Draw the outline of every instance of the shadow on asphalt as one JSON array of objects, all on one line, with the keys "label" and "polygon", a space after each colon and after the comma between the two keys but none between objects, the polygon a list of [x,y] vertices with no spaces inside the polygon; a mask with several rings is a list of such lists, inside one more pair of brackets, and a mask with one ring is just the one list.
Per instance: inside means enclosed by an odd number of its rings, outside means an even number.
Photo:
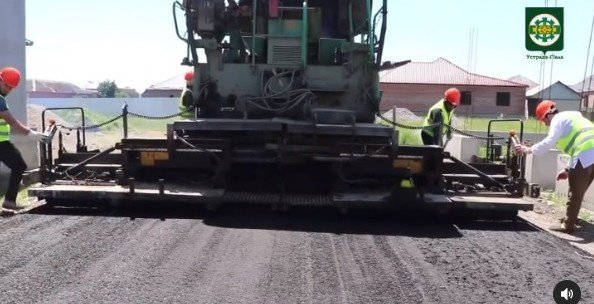
[{"label": "shadow on asphalt", "polygon": [[516,221],[499,221],[463,218],[448,216],[426,211],[420,212],[400,211],[364,210],[352,210],[345,214],[341,214],[337,208],[321,207],[291,207],[289,211],[285,212],[271,210],[270,206],[258,205],[225,205],[213,211],[209,211],[202,207],[194,205],[166,203],[134,203],[129,203],[114,207],[104,206],[70,207],[46,206],[33,210],[29,213],[44,215],[86,216],[125,217],[131,220],[142,219],[159,219],[163,221],[174,219],[191,219],[200,220],[206,225],[236,229],[255,229],[346,234],[393,235],[417,237],[444,238],[462,237],[460,230],[535,231],[539,230],[522,220]]}]

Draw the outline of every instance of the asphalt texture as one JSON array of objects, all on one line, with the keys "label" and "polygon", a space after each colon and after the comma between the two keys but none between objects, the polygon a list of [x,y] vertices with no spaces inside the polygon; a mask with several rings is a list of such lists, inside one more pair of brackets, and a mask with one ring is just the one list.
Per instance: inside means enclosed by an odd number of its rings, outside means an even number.
[{"label": "asphalt texture", "polygon": [[332,210],[304,209],[282,214],[259,208],[228,208],[212,213],[196,209],[164,205],[157,207],[102,209],[98,210],[44,207],[29,214],[0,218],[0,303],[553,303],[552,292],[556,283],[568,279],[581,286],[582,303],[594,303],[594,259],[562,241],[523,222],[470,222],[417,215],[404,217],[381,214],[357,213],[344,216]]}]

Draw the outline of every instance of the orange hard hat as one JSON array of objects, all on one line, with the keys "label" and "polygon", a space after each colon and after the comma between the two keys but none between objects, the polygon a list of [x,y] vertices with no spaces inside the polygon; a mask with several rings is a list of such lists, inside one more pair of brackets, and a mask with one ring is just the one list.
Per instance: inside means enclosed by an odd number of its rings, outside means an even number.
[{"label": "orange hard hat", "polygon": [[451,88],[447,90],[446,90],[444,96],[445,94],[445,99],[451,104],[455,106],[457,106],[460,104],[461,94],[459,90],[455,88]]},{"label": "orange hard hat", "polygon": [[191,72],[187,72],[184,77],[185,80],[188,81],[192,81],[194,78],[194,72],[190,71]]},{"label": "orange hard hat", "polygon": [[18,86],[20,82],[21,78],[21,74],[18,70],[18,69],[11,67],[6,67],[1,70],[0,71],[0,79],[8,86],[12,88],[14,88]]},{"label": "orange hard hat", "polygon": [[547,114],[551,113],[556,107],[556,103],[554,101],[550,100],[543,100],[537,105],[536,110],[536,116],[538,120],[543,121]]}]

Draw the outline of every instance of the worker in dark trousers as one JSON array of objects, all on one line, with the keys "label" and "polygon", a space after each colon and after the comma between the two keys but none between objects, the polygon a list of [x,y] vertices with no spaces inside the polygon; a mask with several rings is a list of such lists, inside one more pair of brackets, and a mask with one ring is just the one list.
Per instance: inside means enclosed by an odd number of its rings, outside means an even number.
[{"label": "worker in dark trousers", "polygon": [[194,108],[190,111],[186,111],[194,105],[193,91],[194,81],[194,74],[192,71],[186,73],[184,77],[186,84],[184,89],[181,94],[180,98],[179,109],[184,112],[180,116],[186,119],[196,119],[196,112]]},{"label": "worker in dark trousers", "polygon": [[0,161],[4,163],[11,171],[8,187],[2,207],[10,209],[19,209],[27,206],[20,206],[16,201],[17,196],[22,176],[27,167],[25,162],[19,151],[10,141],[10,131],[19,133],[41,142],[46,141],[48,137],[41,133],[30,129],[17,120],[11,113],[9,109],[5,98],[13,89],[19,85],[21,78],[21,73],[16,69],[11,67],[7,67],[0,70]]},{"label": "worker in dark trousers", "polygon": [[584,195],[594,179],[594,124],[577,111],[558,111],[555,102],[548,100],[544,100],[536,107],[536,117],[550,128],[546,138],[530,147],[519,144],[514,147],[517,154],[522,155],[529,154],[540,155],[545,153],[555,146],[559,150],[572,157],[569,168],[565,168],[557,173],[557,180],[568,179],[569,187],[569,200],[567,204],[566,215],[561,224],[550,227],[551,230],[569,233],[574,231]]},{"label": "worker in dark trousers", "polygon": [[450,88],[444,92],[444,98],[440,100],[430,108],[424,122],[424,127],[421,133],[422,140],[425,145],[437,145],[441,146],[443,135],[447,135],[447,139],[451,139],[451,128],[448,128],[451,124],[455,108],[460,104],[461,94],[459,90],[455,88]]}]

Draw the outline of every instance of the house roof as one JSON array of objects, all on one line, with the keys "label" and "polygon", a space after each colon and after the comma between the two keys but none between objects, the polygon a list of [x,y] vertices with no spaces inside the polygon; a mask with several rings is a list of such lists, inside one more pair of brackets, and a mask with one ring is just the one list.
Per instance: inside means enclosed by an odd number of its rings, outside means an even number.
[{"label": "house roof", "polygon": [[527,85],[529,90],[540,85],[539,84],[526,77],[522,75],[516,75],[506,79],[509,81]]},{"label": "house roof", "polygon": [[93,95],[97,93],[95,92],[85,90],[71,83],[63,81],[48,80],[36,79],[27,79],[26,84],[27,88],[27,92],[33,92],[56,93],[64,94],[87,95]]},{"label": "house roof", "polygon": [[577,83],[570,87],[575,91],[578,92],[585,92],[594,91],[594,75],[590,75],[590,76],[584,79],[584,80]]},{"label": "house roof", "polygon": [[[560,81],[558,81],[544,89],[540,90],[539,91],[539,87],[535,87],[531,89],[526,92],[526,98],[538,98],[542,99],[546,97],[546,98],[557,99],[581,99],[581,95],[570,87],[566,85]],[[561,94],[566,94],[562,97]]]},{"label": "house roof", "polygon": [[380,72],[380,83],[400,83],[423,84],[463,85],[501,86],[514,87],[527,87],[527,85],[511,81],[471,73],[465,70],[445,59],[441,57],[432,62],[412,62],[402,66],[390,69],[384,70]]},{"label": "house roof", "polygon": [[183,74],[176,75],[163,81],[156,84],[151,85],[147,90],[168,90],[177,89],[181,90],[186,86],[184,78],[185,73],[181,73]]}]

